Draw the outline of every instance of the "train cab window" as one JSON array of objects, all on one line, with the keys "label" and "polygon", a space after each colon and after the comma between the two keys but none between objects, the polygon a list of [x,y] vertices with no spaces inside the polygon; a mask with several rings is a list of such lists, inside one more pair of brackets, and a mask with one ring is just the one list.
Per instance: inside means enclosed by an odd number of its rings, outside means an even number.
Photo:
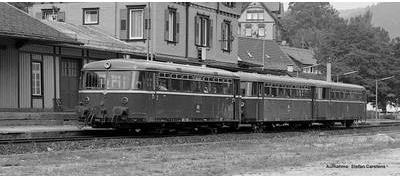
[{"label": "train cab window", "polygon": [[107,89],[126,90],[130,89],[131,87],[131,82],[133,79],[134,83],[138,83],[136,87],[140,87],[141,85],[139,81],[138,80],[139,76],[139,72],[135,71],[111,71],[110,70],[109,75],[107,82]]},{"label": "train cab window", "polygon": [[83,89],[103,89],[105,88],[106,78],[106,72],[102,71],[88,71],[84,73]]}]

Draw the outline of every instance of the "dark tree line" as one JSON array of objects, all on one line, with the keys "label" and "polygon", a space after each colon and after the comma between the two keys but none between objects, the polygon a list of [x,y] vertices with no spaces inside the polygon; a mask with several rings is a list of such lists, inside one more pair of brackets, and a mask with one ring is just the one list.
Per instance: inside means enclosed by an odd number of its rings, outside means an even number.
[{"label": "dark tree line", "polygon": [[332,64],[332,72],[333,76],[342,74],[351,71],[358,71],[357,73],[341,77],[340,81],[350,83],[362,85],[366,87],[368,91],[368,101],[374,102],[375,98],[375,80],[394,75],[393,79],[378,82],[379,84],[378,103],[379,107],[385,109],[387,103],[398,104],[400,96],[400,57],[400,38],[390,39],[387,31],[382,28],[372,26],[371,21],[373,14],[369,11],[362,15],[346,19],[339,17],[338,11],[331,6],[328,2],[290,2],[286,15],[281,19],[284,26],[283,37],[290,45],[295,47],[313,49],[316,54],[316,58],[321,65],[325,65],[329,60]]}]

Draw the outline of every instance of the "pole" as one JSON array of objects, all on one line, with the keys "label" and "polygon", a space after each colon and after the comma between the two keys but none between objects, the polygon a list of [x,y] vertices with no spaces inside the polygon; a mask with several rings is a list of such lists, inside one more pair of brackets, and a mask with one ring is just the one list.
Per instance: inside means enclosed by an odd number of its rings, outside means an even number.
[{"label": "pole", "polygon": [[376,108],[376,111],[375,118],[378,119],[378,79],[376,79],[376,95],[375,100],[376,106],[375,104]]}]

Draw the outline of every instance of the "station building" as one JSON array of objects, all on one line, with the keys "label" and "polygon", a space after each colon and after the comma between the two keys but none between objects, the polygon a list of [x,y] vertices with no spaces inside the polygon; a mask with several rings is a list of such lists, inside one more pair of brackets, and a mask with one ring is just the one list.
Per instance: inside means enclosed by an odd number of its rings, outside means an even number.
[{"label": "station building", "polygon": [[30,112],[35,111],[72,111],[78,102],[79,75],[82,65],[90,61],[135,55],[138,57],[145,57],[140,48],[135,48],[124,42],[116,39],[94,28],[59,23],[44,22],[34,18],[22,11],[6,3],[0,3],[0,111],[26,111]]}]

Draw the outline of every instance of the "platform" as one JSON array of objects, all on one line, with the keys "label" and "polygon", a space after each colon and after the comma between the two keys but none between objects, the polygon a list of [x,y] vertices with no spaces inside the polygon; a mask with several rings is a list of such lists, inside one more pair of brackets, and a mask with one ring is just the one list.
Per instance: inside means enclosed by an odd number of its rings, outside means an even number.
[{"label": "platform", "polygon": [[76,112],[0,112],[0,127],[17,126],[36,126],[34,125],[43,126],[53,126],[72,125],[76,123],[77,121],[77,117],[75,113]]}]

